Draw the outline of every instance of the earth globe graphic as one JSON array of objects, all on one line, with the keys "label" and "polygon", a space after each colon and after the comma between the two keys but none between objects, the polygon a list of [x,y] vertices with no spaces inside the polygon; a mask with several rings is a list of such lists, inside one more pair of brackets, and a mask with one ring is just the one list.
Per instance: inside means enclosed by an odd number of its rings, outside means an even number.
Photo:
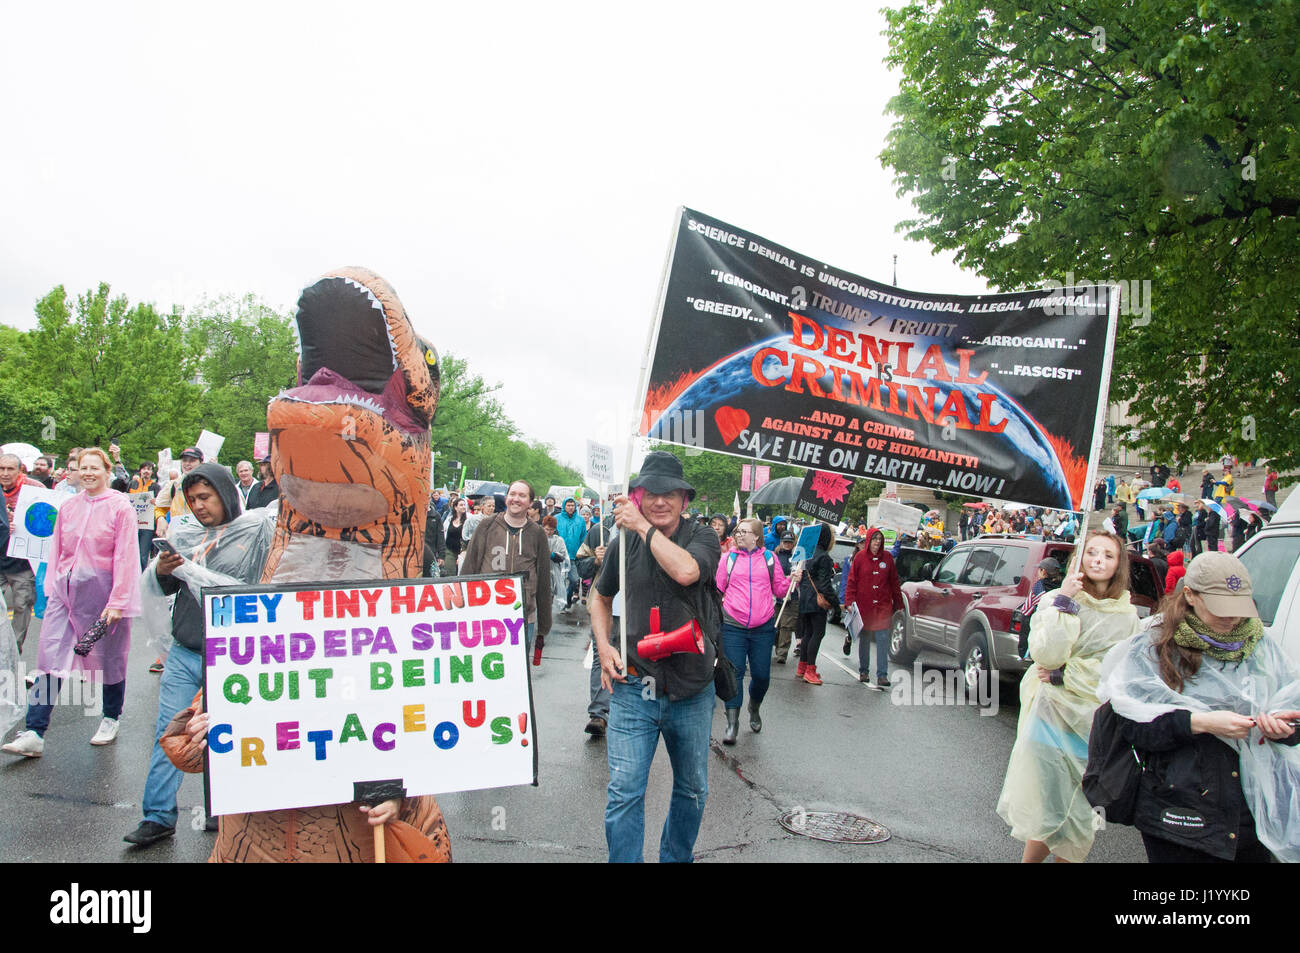
[{"label": "earth globe graphic", "polygon": [[34,537],[43,538],[50,537],[53,533],[57,512],[56,508],[46,502],[37,502],[28,507],[24,520],[24,525],[27,532]]}]

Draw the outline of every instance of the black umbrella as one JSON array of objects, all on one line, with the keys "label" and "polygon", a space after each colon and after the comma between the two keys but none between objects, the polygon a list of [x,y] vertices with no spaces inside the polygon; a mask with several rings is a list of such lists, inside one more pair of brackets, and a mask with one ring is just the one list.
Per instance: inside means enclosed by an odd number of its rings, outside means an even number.
[{"label": "black umbrella", "polygon": [[507,493],[509,488],[507,484],[499,482],[484,482],[467,495],[469,499],[474,499],[486,496],[495,496],[499,495],[503,497]]},{"label": "black umbrella", "polygon": [[786,477],[771,480],[758,490],[750,495],[747,502],[752,505],[790,505],[796,502],[804,481],[803,477]]}]

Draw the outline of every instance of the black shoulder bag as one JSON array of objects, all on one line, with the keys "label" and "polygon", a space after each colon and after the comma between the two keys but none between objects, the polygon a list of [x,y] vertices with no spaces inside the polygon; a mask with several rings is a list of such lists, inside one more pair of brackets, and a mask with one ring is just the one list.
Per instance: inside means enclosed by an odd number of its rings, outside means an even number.
[{"label": "black shoulder bag", "polygon": [[1116,714],[1109,701],[1099,707],[1095,713],[1089,737],[1088,759],[1081,783],[1082,789],[1090,804],[1103,810],[1102,816],[1107,822],[1129,825],[1133,823],[1141,777],[1145,768],[1133,746],[1123,736],[1120,716]]}]

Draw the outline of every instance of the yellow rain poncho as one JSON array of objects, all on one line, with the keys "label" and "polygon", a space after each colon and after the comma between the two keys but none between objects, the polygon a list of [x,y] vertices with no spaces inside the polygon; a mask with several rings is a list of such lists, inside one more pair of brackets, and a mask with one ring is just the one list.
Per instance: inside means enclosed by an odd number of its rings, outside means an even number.
[{"label": "yellow rain poncho", "polygon": [[[1083,591],[1073,598],[1079,609],[1077,615],[1056,608],[1063,597],[1046,598],[1032,617],[1029,646],[1034,663],[1021,680],[1018,730],[997,809],[1016,839],[1043,841],[1057,857],[1070,862],[1082,862],[1090,851],[1095,833],[1093,812],[1080,787],[1087,760],[1088,737],[1098,701],[1096,695],[1102,660],[1110,648],[1138,631],[1140,622],[1126,594],[1118,599],[1098,600]],[[1037,671],[1038,666],[1050,670],[1064,666],[1064,682],[1059,686],[1040,681]]]}]

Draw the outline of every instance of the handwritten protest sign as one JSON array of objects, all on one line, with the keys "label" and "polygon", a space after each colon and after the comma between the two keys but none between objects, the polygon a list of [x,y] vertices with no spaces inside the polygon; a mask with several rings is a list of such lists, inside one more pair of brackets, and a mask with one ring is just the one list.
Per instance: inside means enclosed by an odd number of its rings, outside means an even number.
[{"label": "handwritten protest sign", "polygon": [[10,557],[27,559],[34,566],[46,560],[53,535],[57,512],[64,502],[71,498],[70,494],[41,487],[22,485],[14,507],[13,524],[6,553]]},{"label": "handwritten protest sign", "polygon": [[614,478],[613,467],[613,451],[612,447],[587,440],[588,463],[587,468],[587,476],[594,481],[605,483],[611,482]]},{"label": "handwritten protest sign", "polygon": [[154,512],[154,497],[152,493],[146,491],[128,494],[137,515],[137,525],[139,529],[153,529],[155,525]]},{"label": "handwritten protest sign", "polygon": [[218,463],[219,454],[226,437],[203,429],[196,443],[196,447],[203,452],[205,462]]},{"label": "handwritten protest sign", "polygon": [[204,590],[206,696],[210,713],[208,780],[212,813],[224,814],[350,802],[354,783],[399,778],[409,796],[537,782],[537,752],[526,651],[520,577],[510,577],[460,577],[443,583],[373,582],[318,586],[248,586]]}]

